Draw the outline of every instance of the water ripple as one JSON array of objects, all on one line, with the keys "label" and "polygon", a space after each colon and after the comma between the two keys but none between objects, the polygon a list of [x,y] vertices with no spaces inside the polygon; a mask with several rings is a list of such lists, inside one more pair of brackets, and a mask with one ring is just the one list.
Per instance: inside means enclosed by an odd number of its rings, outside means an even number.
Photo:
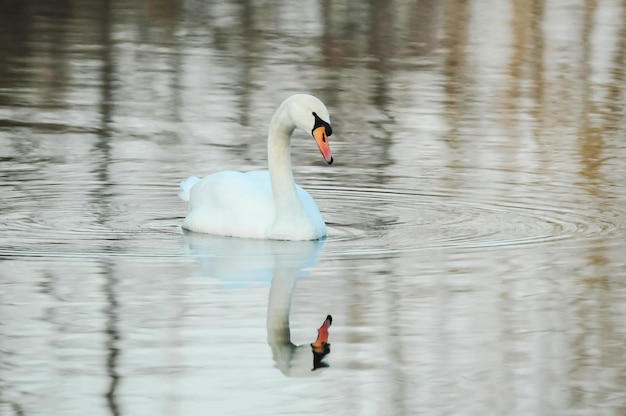
[{"label": "water ripple", "polygon": [[[580,236],[590,236],[608,233],[618,229],[625,223],[622,212],[597,212],[563,208],[552,208],[544,204],[523,202],[515,204],[486,199],[477,202],[468,195],[460,195],[444,190],[432,194],[410,192],[395,189],[377,190],[365,188],[357,189],[331,189],[317,188],[314,193],[333,200],[326,212],[330,233],[329,240],[336,242],[336,254],[391,252],[406,251],[455,246],[460,247],[503,246],[525,244],[537,244]],[[378,249],[369,241],[360,246],[358,240],[379,238]]]},{"label": "water ripple", "polygon": [[[329,228],[328,249],[332,255],[389,253],[447,247],[476,247],[536,244],[582,236],[602,235],[624,227],[624,214],[617,210],[600,213],[561,205],[557,209],[528,199],[515,204],[486,198],[477,201],[474,196],[442,189],[427,194],[398,189],[349,188],[318,185],[309,188],[321,207]],[[115,185],[115,191],[108,195],[79,195],[81,189],[89,189],[88,184],[67,183],[54,186],[30,186],[27,193],[15,185],[9,209],[4,209],[0,219],[5,230],[0,240],[0,255],[75,256],[99,256],[104,255],[158,257],[180,256],[180,225],[186,206],[176,199],[173,187],[158,185]]]}]

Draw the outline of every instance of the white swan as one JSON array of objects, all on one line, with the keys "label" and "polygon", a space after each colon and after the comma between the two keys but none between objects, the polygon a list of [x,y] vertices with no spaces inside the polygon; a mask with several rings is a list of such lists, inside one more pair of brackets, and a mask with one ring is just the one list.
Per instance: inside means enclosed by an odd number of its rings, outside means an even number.
[{"label": "white swan", "polygon": [[284,240],[316,240],[326,236],[326,226],[313,198],[294,181],[291,165],[290,140],[293,131],[298,127],[312,134],[326,162],[330,165],[333,161],[328,139],[332,132],[328,110],[318,98],[305,94],[297,94],[288,98],[281,104],[271,120],[268,138],[268,171],[237,172],[223,171],[212,174],[202,179],[193,176],[181,182],[180,199],[189,202],[189,210],[182,227],[191,231],[235,237]]}]

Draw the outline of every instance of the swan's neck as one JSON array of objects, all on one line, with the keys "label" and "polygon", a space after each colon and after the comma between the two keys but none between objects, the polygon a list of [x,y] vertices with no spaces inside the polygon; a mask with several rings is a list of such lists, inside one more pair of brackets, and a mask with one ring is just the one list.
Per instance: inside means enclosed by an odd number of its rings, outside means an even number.
[{"label": "swan's neck", "polygon": [[268,304],[267,322],[268,340],[271,346],[276,348],[291,347],[295,346],[291,343],[289,321],[289,316],[292,296],[298,274],[298,270],[277,270],[273,278],[270,289]]},{"label": "swan's neck", "polygon": [[279,107],[272,120],[270,126],[268,140],[268,167],[272,184],[272,189],[276,207],[276,213],[288,211],[299,204],[295,183],[292,171],[290,148],[290,144],[291,136],[296,126],[291,119],[288,114],[285,103]]}]

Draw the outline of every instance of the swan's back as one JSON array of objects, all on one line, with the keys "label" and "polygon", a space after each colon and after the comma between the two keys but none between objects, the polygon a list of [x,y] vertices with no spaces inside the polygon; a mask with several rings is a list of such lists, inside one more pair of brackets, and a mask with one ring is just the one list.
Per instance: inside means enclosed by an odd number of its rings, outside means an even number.
[{"label": "swan's back", "polygon": [[226,236],[249,238],[265,238],[287,240],[314,240],[326,236],[326,226],[314,200],[304,189],[296,184],[299,204],[293,217],[286,216],[288,231],[276,229],[276,212],[269,171],[254,171],[245,173],[230,171],[220,171],[202,179],[191,177],[181,182],[180,198],[189,200],[189,212],[183,223],[183,228],[191,231]]},{"label": "swan's back", "polygon": [[[189,191],[189,212],[183,223],[183,227],[191,231],[228,236],[251,238],[266,238],[273,221],[275,213],[268,171],[260,171],[243,173],[231,171],[221,171],[197,181],[190,178],[182,183],[181,186],[193,185]],[[185,188],[180,192],[185,196]]]}]

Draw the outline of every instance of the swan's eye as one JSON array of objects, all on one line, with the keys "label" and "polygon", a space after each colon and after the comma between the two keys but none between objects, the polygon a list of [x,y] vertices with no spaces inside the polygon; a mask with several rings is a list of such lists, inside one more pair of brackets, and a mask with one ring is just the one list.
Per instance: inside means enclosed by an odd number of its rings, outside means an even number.
[{"label": "swan's eye", "polygon": [[331,136],[332,134],[332,128],[329,123],[326,122],[319,117],[316,113],[317,112],[312,113],[315,119],[315,123],[312,130],[313,131],[319,127],[324,127],[327,136]]}]

